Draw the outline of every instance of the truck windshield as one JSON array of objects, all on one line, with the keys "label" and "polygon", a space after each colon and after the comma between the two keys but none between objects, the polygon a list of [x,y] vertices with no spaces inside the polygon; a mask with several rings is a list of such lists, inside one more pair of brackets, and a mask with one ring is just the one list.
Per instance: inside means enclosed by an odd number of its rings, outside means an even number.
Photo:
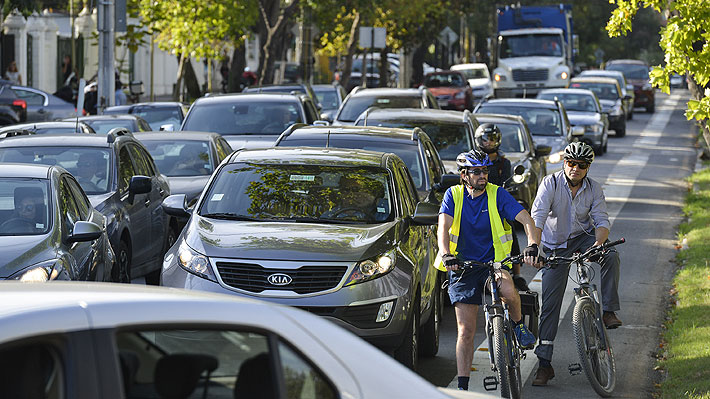
[{"label": "truck windshield", "polygon": [[536,56],[543,56],[560,57],[563,55],[562,44],[562,36],[553,34],[528,34],[526,35],[519,35],[503,36],[500,45],[500,58],[510,58]]}]

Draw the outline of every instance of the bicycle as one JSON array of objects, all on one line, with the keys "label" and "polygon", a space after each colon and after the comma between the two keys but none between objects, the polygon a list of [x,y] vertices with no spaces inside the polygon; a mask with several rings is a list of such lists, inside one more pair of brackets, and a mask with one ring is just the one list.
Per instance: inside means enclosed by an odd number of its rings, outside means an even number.
[{"label": "bicycle", "polygon": [[592,284],[594,270],[585,261],[597,255],[603,255],[609,248],[624,243],[624,238],[593,247],[582,253],[576,253],[569,257],[552,256],[543,261],[546,267],[556,267],[560,264],[575,264],[577,269],[577,281],[578,287],[574,289],[575,295],[575,304],[572,321],[574,335],[581,364],[573,364],[569,366],[569,371],[572,376],[578,374],[583,370],[596,393],[603,397],[610,397],[615,387],[615,362],[611,344],[602,320],[602,311],[598,297],[596,284]]},{"label": "bicycle", "polygon": [[492,370],[496,373],[497,377],[491,376],[485,377],[483,383],[485,390],[489,391],[496,390],[500,384],[501,397],[516,399],[521,397],[522,391],[522,383],[520,363],[524,348],[519,346],[514,330],[514,324],[509,315],[508,305],[503,302],[498,292],[498,271],[502,270],[504,264],[511,264],[515,262],[522,262],[523,255],[508,256],[500,262],[488,261],[490,262],[463,261],[462,271],[476,267],[488,267],[489,275],[486,284],[490,292],[490,302],[485,298],[483,304],[486,323],[485,329],[488,341],[489,350],[488,352]]}]

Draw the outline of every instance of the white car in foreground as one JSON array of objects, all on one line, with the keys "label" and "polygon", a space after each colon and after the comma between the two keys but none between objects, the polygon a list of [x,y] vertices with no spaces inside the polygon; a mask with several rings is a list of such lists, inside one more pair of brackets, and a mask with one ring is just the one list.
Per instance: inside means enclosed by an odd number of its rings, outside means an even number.
[{"label": "white car in foreground", "polygon": [[3,383],[0,387],[0,397],[33,398],[238,398],[477,398],[490,396],[435,387],[388,356],[354,335],[322,318],[294,308],[230,296],[156,287],[141,287],[113,284],[62,283],[34,284],[2,282],[0,286],[0,368]]}]

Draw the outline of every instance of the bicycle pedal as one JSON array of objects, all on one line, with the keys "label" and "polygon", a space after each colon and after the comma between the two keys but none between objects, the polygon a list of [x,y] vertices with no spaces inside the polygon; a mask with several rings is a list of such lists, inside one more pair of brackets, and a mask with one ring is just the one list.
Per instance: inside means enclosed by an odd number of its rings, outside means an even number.
[{"label": "bicycle pedal", "polygon": [[497,390],[498,388],[498,381],[496,377],[492,376],[488,376],[483,379],[483,383],[485,391],[490,391]]},{"label": "bicycle pedal", "polygon": [[568,370],[571,376],[574,376],[580,374],[582,371],[581,365],[578,363],[573,363],[568,366]]}]

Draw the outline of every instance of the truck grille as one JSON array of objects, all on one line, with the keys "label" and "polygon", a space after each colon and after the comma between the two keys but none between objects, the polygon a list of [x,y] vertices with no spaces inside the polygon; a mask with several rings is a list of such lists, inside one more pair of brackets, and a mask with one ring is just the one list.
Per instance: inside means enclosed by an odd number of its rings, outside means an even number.
[{"label": "truck grille", "polygon": [[[296,269],[268,269],[256,264],[229,262],[217,262],[216,265],[221,278],[224,283],[232,287],[250,292],[259,293],[265,290],[277,289],[294,291],[299,294],[308,294],[328,290],[336,287],[347,270],[346,266],[306,266]],[[271,274],[280,273],[289,276],[292,280],[288,285],[273,285],[267,279]]]},{"label": "truck grille", "polygon": [[539,81],[548,79],[548,69],[513,69],[513,81]]}]

